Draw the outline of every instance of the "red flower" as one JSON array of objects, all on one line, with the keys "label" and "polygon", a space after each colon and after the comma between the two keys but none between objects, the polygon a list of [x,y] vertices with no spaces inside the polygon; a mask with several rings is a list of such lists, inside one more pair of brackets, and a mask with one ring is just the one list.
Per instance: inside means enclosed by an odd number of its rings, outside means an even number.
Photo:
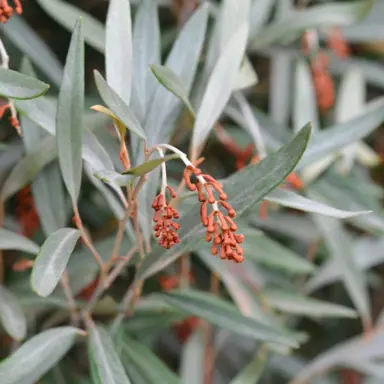
[{"label": "red flower", "polygon": [[16,198],[16,211],[19,222],[22,228],[22,234],[27,237],[32,237],[36,232],[40,224],[38,215],[34,205],[33,199],[31,191],[31,186],[29,185],[24,188],[17,193]]},{"label": "red flower", "polygon": [[[8,0],[0,0],[0,22],[2,23],[6,23],[11,17],[13,13],[13,8],[8,4]],[[20,0],[13,0],[14,6],[14,10],[15,10],[17,14],[21,14],[23,10],[22,7]]]}]

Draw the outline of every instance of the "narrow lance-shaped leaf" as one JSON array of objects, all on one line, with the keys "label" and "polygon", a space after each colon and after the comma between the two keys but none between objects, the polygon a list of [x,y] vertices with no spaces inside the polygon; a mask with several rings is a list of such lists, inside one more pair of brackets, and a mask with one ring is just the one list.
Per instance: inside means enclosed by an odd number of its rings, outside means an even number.
[{"label": "narrow lance-shaped leaf", "polygon": [[56,134],[59,162],[64,181],[73,203],[77,201],[80,189],[82,169],[82,147],[83,125],[84,93],[84,43],[81,18],[77,23],[73,32],[64,70],[64,75],[59,95],[56,122]]},{"label": "narrow lance-shaped leaf", "polygon": [[128,106],[130,101],[132,77],[132,43],[131,20],[131,13],[129,0],[111,0],[109,4],[106,23],[106,45],[105,49],[106,77],[108,83],[111,87],[124,101]]},{"label": "narrow lance-shaped leaf", "polygon": [[[369,326],[371,321],[370,306],[365,278],[362,272],[358,268],[355,261],[352,257],[352,252],[350,240],[348,235],[342,226],[342,224],[335,219],[314,214],[313,218],[323,235],[332,257],[337,263],[337,268],[341,271],[344,284],[357,310],[358,310],[365,325]],[[309,197],[320,198],[314,191],[310,191]]]},{"label": "narrow lance-shaped leaf", "polygon": [[[133,70],[132,89],[131,106],[136,115],[141,122],[145,121],[146,113],[150,107],[150,103],[154,95],[156,81],[148,70],[149,64],[156,64],[160,63],[160,31],[158,15],[157,4],[150,0],[146,0],[141,2],[135,15],[135,22],[134,22],[132,42],[133,48]],[[133,146],[137,143],[133,142]]]},{"label": "narrow lance-shaped leaf", "polygon": [[189,100],[187,90],[182,83],[181,79],[174,73],[172,69],[160,65],[152,64],[150,67],[152,72],[160,83],[182,101],[187,108],[191,115],[194,117],[195,113],[191,104]]},{"label": "narrow lance-shaped leaf", "polygon": [[205,349],[204,336],[199,327],[188,339],[184,346],[181,362],[181,376],[183,384],[200,384],[203,382],[204,368],[204,355]]},{"label": "narrow lance-shaped leaf", "polygon": [[204,319],[220,327],[253,339],[275,342],[290,346],[295,346],[296,342],[283,332],[279,330],[248,317],[243,316],[233,305],[209,294],[190,290],[188,291],[175,291],[161,294],[159,295],[172,305],[190,314]]},{"label": "narrow lance-shaped leaf", "polygon": [[4,97],[12,98],[17,99],[32,99],[40,96],[44,94],[48,89],[49,85],[38,80],[34,78],[6,68],[0,68],[0,95]]},{"label": "narrow lance-shaped leaf", "polygon": [[368,0],[364,1],[357,1],[341,3],[332,3],[311,7],[307,9],[294,12],[289,12],[288,16],[272,24],[256,35],[251,45],[251,49],[257,50],[263,48],[268,45],[284,40],[289,35],[296,34],[311,28],[318,28],[337,25],[339,26],[352,24],[364,18],[370,11],[374,3],[374,0]]},{"label": "narrow lance-shaped leaf", "polygon": [[248,33],[248,26],[243,24],[232,37],[222,52],[214,68],[210,78],[196,118],[192,139],[193,157],[197,156],[201,146],[204,142],[217,119],[218,119],[229,99],[233,89],[235,80],[245,51]]},{"label": "narrow lance-shaped leaf", "polygon": [[20,160],[12,170],[3,185],[0,192],[0,198],[4,201],[29,183],[32,182],[36,175],[48,164],[53,161],[57,154],[56,145],[55,140],[51,137],[46,137],[35,150]]},{"label": "narrow lance-shaped leaf", "polygon": [[[264,160],[256,165],[252,165],[222,181],[223,187],[228,196],[228,203],[232,205],[237,212],[239,216],[279,185],[292,171],[300,159],[306,147],[310,134],[310,125],[306,125],[293,140],[274,154],[269,156]],[[181,241],[170,250],[165,250],[159,246],[155,246],[151,253],[149,253],[139,268],[137,275],[138,280],[148,277],[161,270],[178,258],[182,252],[190,251],[195,248],[204,237],[203,231],[203,227],[200,220],[200,205],[197,201],[181,218],[179,222],[180,226],[179,234]]]},{"label": "narrow lance-shaped leaf", "polygon": [[37,254],[39,250],[39,246],[31,240],[25,237],[0,227],[0,250],[18,250],[26,252],[33,254]]},{"label": "narrow lance-shaped leaf", "polygon": [[312,200],[302,196],[290,191],[282,189],[278,189],[267,195],[264,199],[269,202],[278,204],[283,206],[301,210],[307,212],[318,213],[327,216],[338,218],[348,218],[365,214],[368,214],[372,211],[346,211],[331,207],[323,203]]},{"label": "narrow lance-shaped leaf", "polygon": [[127,128],[137,135],[142,139],[146,140],[146,136],[144,131],[136,117],[134,116],[129,107],[124,101],[108,84],[98,71],[95,70],[94,73],[96,85],[98,89],[100,95],[102,99],[109,108],[124,124]]},{"label": "narrow lance-shaped leaf", "polygon": [[330,317],[351,318],[356,318],[356,313],[353,309],[340,305],[329,303],[302,295],[274,289],[275,290],[269,289],[261,292],[262,299],[270,306],[287,313],[306,316],[316,318]]},{"label": "narrow lance-shaped leaf", "polygon": [[105,46],[105,31],[102,23],[88,13],[77,7],[67,2],[60,0],[36,0],[39,4],[52,18],[65,27],[68,31],[73,31],[74,28],[79,17],[82,17],[84,28],[84,36],[87,43],[100,52],[104,54]]},{"label": "narrow lance-shaped leaf", "polygon": [[142,176],[150,172],[156,168],[163,163],[168,161],[170,160],[177,159],[180,157],[179,156],[175,154],[170,154],[172,155],[166,155],[166,156],[150,160],[136,167],[132,168],[127,171],[123,172],[123,174],[126,174],[136,176]]},{"label": "narrow lance-shaped leaf", "polygon": [[41,296],[46,297],[50,295],[58,284],[70,257],[80,236],[80,231],[68,228],[62,228],[49,236],[42,246],[34,264],[31,276],[31,285],[33,290]]},{"label": "narrow lance-shaped leaf", "polygon": [[106,384],[130,384],[130,381],[127,376],[118,354],[108,333],[100,326],[89,328],[88,348],[90,363],[92,368],[91,375],[95,383]]},{"label": "narrow lance-shaped leaf", "polygon": [[43,332],[35,336],[22,345],[17,351],[0,363],[0,382],[3,384],[31,384],[36,382],[58,362],[65,355],[75,342],[76,336],[80,334],[80,330],[72,327],[58,327]]},{"label": "narrow lance-shaped leaf", "polygon": [[27,327],[26,319],[22,309],[17,299],[11,292],[1,285],[0,286],[0,320],[6,332],[13,338],[17,340],[21,340],[25,337],[26,333]]}]

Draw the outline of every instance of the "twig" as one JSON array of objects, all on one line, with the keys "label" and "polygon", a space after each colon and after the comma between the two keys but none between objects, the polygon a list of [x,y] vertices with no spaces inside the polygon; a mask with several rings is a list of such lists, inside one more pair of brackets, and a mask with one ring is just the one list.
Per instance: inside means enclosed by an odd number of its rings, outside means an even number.
[{"label": "twig", "polygon": [[[214,363],[215,352],[213,342],[213,332],[212,327],[209,323],[205,323],[205,332],[204,336],[205,342],[205,347],[204,370],[204,379],[203,384],[211,384],[213,379]],[[220,282],[218,277],[215,273],[211,273],[211,285],[210,290],[212,294],[219,295],[219,288]]]},{"label": "twig", "polygon": [[86,231],[84,227],[76,204],[73,205],[74,216],[74,220],[76,227],[80,230],[81,234],[81,237],[85,245],[88,247],[99,266],[101,270],[102,278],[103,280],[105,276],[105,266],[103,261],[100,255],[97,251],[93,245],[91,240],[88,236]]},{"label": "twig", "polygon": [[67,271],[65,271],[62,276],[61,280],[60,281],[64,294],[67,300],[71,316],[71,322],[73,326],[78,326],[80,318],[77,309],[73,294],[69,283],[69,280]]}]

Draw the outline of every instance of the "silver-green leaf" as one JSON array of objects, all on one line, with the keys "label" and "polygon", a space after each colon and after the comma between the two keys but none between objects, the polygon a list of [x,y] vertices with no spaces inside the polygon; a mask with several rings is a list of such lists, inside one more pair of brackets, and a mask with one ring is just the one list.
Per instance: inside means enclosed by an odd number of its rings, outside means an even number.
[{"label": "silver-green leaf", "polygon": [[73,327],[57,327],[43,332],[35,336],[22,345],[17,351],[0,363],[0,382],[3,384],[32,384],[37,381],[60,360],[65,355],[75,342],[76,336],[80,334],[80,330]]},{"label": "silver-green leaf", "polygon": [[39,246],[31,240],[23,236],[10,231],[0,227],[0,250],[18,250],[26,252],[33,254],[37,254],[39,251]]},{"label": "silver-green leaf", "polygon": [[77,201],[80,190],[82,171],[82,147],[83,125],[84,93],[84,42],[81,18],[79,19],[73,32],[64,70],[64,75],[60,90],[56,119],[56,134],[59,162],[64,181],[73,203]]},{"label": "silver-green leaf", "polygon": [[34,264],[31,276],[31,286],[34,291],[41,296],[46,297],[50,295],[56,287],[59,282],[77,242],[80,236],[80,231],[69,228],[63,228],[53,233],[47,238],[42,246]]},{"label": "silver-green leaf", "polygon": [[95,383],[108,384],[130,384],[130,380],[127,376],[118,354],[109,335],[106,330],[99,326],[89,328],[88,348],[90,363],[92,368],[91,371],[91,376]]},{"label": "silver-green leaf", "polygon": [[20,304],[15,296],[7,289],[4,286],[0,285],[0,320],[6,332],[13,338],[17,340],[21,340],[25,337],[27,329],[27,324],[26,319]]}]

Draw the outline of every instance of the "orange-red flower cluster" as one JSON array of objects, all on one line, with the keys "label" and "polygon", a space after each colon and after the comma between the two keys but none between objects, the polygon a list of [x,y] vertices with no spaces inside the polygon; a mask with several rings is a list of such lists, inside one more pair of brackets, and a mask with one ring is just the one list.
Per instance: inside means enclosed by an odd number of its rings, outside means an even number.
[{"label": "orange-red flower cluster", "polygon": [[[2,23],[6,23],[11,17],[13,13],[13,8],[8,4],[8,0],[0,0],[0,22]],[[15,10],[17,14],[21,14],[23,10],[22,7],[20,0],[13,0],[14,4],[14,10]]]},{"label": "orange-red flower cluster", "polygon": [[332,28],[328,36],[328,45],[329,49],[335,53],[340,59],[344,59],[348,58],[351,54],[350,46],[348,44],[344,38],[343,37],[340,28],[335,27],[333,28]]},{"label": "orange-red flower cluster", "polygon": [[28,237],[32,237],[34,235],[40,224],[38,215],[34,205],[30,184],[18,192],[16,196],[16,211],[19,222],[22,228],[22,232],[24,236]]},{"label": "orange-red flower cluster", "polygon": [[[163,247],[167,249],[180,242],[179,235],[178,237],[177,231],[181,226],[173,220],[180,218],[177,210],[169,205],[169,200],[168,202],[164,193],[161,193],[155,197],[152,204],[152,208],[156,211],[153,217],[155,224],[154,228],[155,232],[155,237],[159,238],[159,244]],[[176,198],[176,194],[173,188],[169,186],[166,187],[169,192],[172,198]]]},{"label": "orange-red flower cluster", "polygon": [[[244,236],[240,234],[236,234],[237,226],[232,219],[237,215],[235,211],[227,201],[227,196],[223,190],[221,184],[211,176],[203,173],[200,169],[193,166],[187,166],[184,173],[184,179],[187,186],[190,191],[197,191],[199,200],[201,202],[200,215],[202,224],[207,228],[205,239],[208,243],[212,241],[212,246],[211,251],[213,255],[219,255],[223,259],[232,260],[238,263],[243,262],[243,250],[240,244],[244,241]],[[196,181],[192,183],[191,178],[192,174],[196,177]],[[219,197],[218,201],[214,194],[215,192]],[[220,207],[227,213],[221,212]],[[209,205],[211,209],[208,213]]]},{"label": "orange-red flower cluster", "polygon": [[320,51],[314,59],[311,64],[312,76],[317,99],[318,107],[323,114],[333,107],[335,99],[335,88],[333,80],[329,72],[328,65],[328,58],[325,53],[321,52]]}]

